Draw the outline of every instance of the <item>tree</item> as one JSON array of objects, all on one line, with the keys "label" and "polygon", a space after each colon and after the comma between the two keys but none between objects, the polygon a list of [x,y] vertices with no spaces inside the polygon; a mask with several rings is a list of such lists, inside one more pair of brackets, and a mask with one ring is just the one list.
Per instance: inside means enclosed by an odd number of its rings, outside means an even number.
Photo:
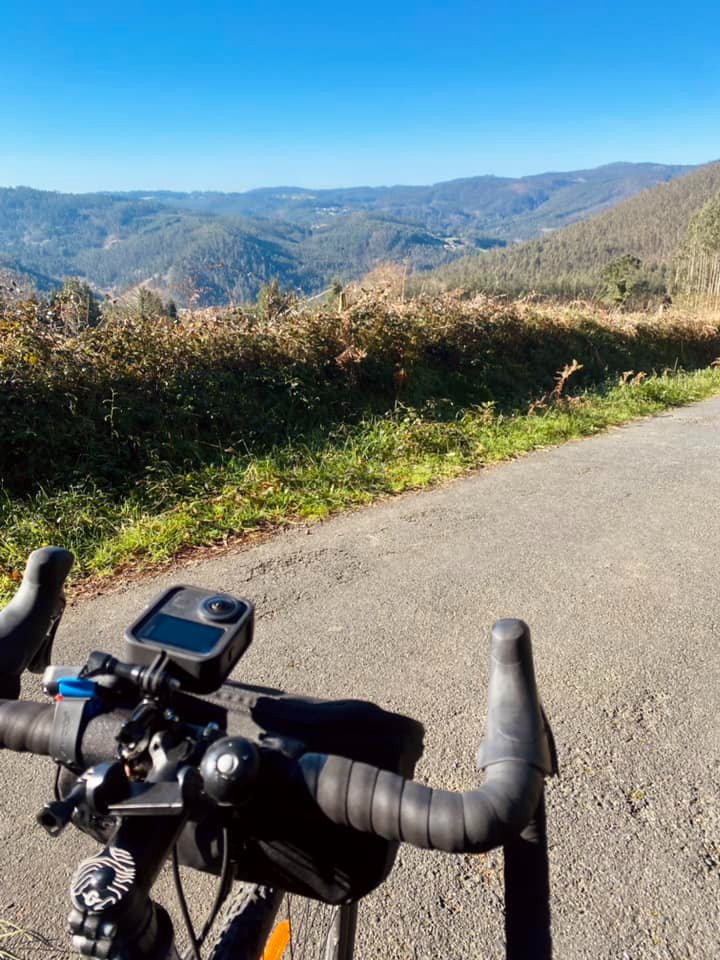
[{"label": "tree", "polygon": [[702,206],[691,218],[688,228],[688,236],[692,242],[697,244],[710,252],[720,253],[720,192],[714,197]]},{"label": "tree", "polygon": [[610,261],[601,271],[601,277],[606,287],[606,297],[616,304],[621,305],[626,305],[632,294],[638,292],[637,288],[641,280],[641,263],[640,258],[627,254]]},{"label": "tree", "polygon": [[102,312],[100,302],[86,282],[78,278],[70,277],[64,279],[62,289],[52,295],[49,303],[51,316],[71,333],[76,333],[82,330],[96,325],[100,321]]},{"label": "tree", "polygon": [[331,281],[329,286],[326,292],[328,293],[327,304],[342,312],[345,308],[346,304],[346,293],[345,286],[339,278],[335,277]]},{"label": "tree", "polygon": [[282,291],[277,278],[273,278],[269,283],[262,285],[258,293],[257,304],[260,313],[268,320],[276,319],[292,307],[296,302],[296,297],[289,291]]},{"label": "tree", "polygon": [[134,305],[134,311],[138,319],[143,320],[148,320],[160,318],[167,316],[167,311],[160,296],[155,292],[141,285],[137,290],[136,301]]},{"label": "tree", "polygon": [[720,304],[720,192],[715,197],[706,203],[694,214],[690,220],[686,234],[677,256],[675,280],[677,288],[694,302],[704,301],[716,307]]}]

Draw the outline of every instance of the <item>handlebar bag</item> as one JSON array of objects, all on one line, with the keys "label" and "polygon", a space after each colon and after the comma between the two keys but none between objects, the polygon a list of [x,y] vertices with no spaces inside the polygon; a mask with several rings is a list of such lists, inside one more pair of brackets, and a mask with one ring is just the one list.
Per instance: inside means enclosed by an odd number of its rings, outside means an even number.
[{"label": "handlebar bag", "polygon": [[[262,750],[261,777],[253,796],[242,808],[233,811],[230,825],[231,855],[237,879],[267,885],[334,904],[351,902],[365,895],[385,880],[393,865],[399,844],[332,823],[317,807],[293,775],[297,758],[306,752],[336,754],[412,778],[416,762],[422,756],[424,728],[411,718],[384,710],[372,703],[354,700],[324,701],[228,682],[209,699],[225,711],[228,735],[247,737]],[[220,826],[215,815],[200,822],[188,824],[179,842],[180,862],[206,872],[220,872]]]}]

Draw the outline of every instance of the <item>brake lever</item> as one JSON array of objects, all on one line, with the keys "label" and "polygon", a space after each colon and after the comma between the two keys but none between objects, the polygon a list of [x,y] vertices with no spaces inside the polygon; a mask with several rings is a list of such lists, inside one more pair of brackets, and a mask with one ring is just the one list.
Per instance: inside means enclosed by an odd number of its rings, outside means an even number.
[{"label": "brake lever", "polygon": [[66,598],[63,590],[60,594],[56,610],[51,619],[49,629],[43,642],[35,652],[32,658],[28,663],[27,668],[31,673],[39,674],[44,672],[51,662],[53,645],[56,634],[66,606]]}]

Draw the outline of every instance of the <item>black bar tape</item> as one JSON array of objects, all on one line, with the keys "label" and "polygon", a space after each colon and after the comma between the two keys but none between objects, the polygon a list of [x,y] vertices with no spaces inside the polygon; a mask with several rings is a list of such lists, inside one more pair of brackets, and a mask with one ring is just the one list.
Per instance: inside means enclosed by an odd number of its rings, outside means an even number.
[{"label": "black bar tape", "polygon": [[53,720],[53,704],[42,704],[24,701],[16,701],[0,700],[0,747],[20,752],[25,751],[40,755],[50,755],[50,738]]},{"label": "black bar tape", "polygon": [[432,848],[454,853],[467,851],[465,836],[462,794],[441,790],[433,790],[430,809],[429,830],[430,844]]},{"label": "black bar tape", "polygon": [[318,771],[317,800],[322,809],[332,810],[334,814],[333,819],[344,823],[348,822],[346,813],[348,788],[352,761],[343,757],[332,757],[333,775],[324,778],[320,775],[322,771]]},{"label": "black bar tape", "polygon": [[492,849],[502,844],[503,840],[503,831],[490,799],[483,790],[473,790],[462,795],[465,831],[468,844],[474,851],[479,852]]},{"label": "black bar tape", "polygon": [[[405,780],[400,776],[385,770],[380,770],[372,794],[371,820],[373,832],[392,839],[402,839],[400,831],[400,804]],[[322,772],[320,777],[322,781]]]},{"label": "black bar tape", "polygon": [[404,841],[423,848],[431,848],[429,825],[432,796],[433,792],[431,788],[408,780],[405,786],[400,814],[400,829]]},{"label": "black bar tape", "polygon": [[372,832],[372,800],[376,781],[380,772],[378,768],[364,763],[357,762],[352,764],[348,786],[348,793],[346,803],[347,823],[356,829],[365,832]]},{"label": "black bar tape", "polygon": [[503,844],[523,828],[533,815],[542,794],[544,779],[542,772],[532,766],[515,761],[495,764],[488,772],[486,781],[480,788],[463,793],[432,789],[387,771],[340,757],[305,753],[298,762],[299,778],[324,814],[336,823],[421,847],[452,852],[482,852]]},{"label": "black bar tape", "polygon": [[308,754],[304,757],[303,772],[303,776],[308,789],[313,798],[317,797],[318,791],[318,781],[320,770],[322,769],[325,759],[324,755],[316,754]]}]

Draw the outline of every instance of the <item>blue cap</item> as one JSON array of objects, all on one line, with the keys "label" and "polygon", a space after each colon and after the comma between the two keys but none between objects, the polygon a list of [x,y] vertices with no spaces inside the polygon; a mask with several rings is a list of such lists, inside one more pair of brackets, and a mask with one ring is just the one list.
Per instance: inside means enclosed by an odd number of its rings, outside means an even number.
[{"label": "blue cap", "polygon": [[95,695],[97,684],[93,681],[85,679],[73,678],[64,678],[58,681],[58,694],[64,698],[90,699]]}]

